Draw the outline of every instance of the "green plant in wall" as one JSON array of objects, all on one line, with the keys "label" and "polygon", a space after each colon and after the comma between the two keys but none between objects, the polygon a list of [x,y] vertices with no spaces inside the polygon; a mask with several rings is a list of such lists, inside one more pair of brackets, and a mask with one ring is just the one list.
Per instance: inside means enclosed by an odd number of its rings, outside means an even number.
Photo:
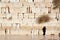
[{"label": "green plant in wall", "polygon": [[37,23],[40,23],[38,24],[42,23],[49,22],[51,18],[47,15],[41,15],[41,16],[37,18]]},{"label": "green plant in wall", "polygon": [[59,14],[60,12],[60,0],[53,0],[53,2],[52,2],[54,7],[52,8],[55,9],[59,8]]}]

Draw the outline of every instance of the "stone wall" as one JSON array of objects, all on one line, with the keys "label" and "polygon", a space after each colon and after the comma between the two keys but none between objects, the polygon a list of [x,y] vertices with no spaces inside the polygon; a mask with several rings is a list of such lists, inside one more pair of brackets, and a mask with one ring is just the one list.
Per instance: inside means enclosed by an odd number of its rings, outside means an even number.
[{"label": "stone wall", "polygon": [[[39,30],[40,29],[41,31],[40,32],[42,33],[42,30],[41,30],[43,26],[47,26],[47,29],[48,29],[47,34],[53,33],[52,32],[55,33],[54,31],[56,29],[56,32],[58,32],[59,33],[59,30],[58,30],[60,25],[60,14],[59,14],[59,10],[57,9],[57,10],[55,10],[53,9],[53,5],[52,2],[53,0],[0,0],[0,27],[2,31],[3,29],[5,30],[6,29],[10,30],[12,32],[13,35],[13,32],[12,31],[16,29],[16,30],[19,30],[20,31],[20,30],[27,30],[28,29],[28,30],[31,30],[34,29],[34,30]],[[49,15],[51,17],[51,21],[50,22],[44,23],[43,24],[38,24],[38,23],[36,23],[37,22],[37,18],[42,15]],[[57,16],[59,20],[58,22],[57,19],[54,18]],[[19,32],[18,31],[16,32],[18,34]],[[30,32],[31,33],[31,31],[29,31],[29,32],[27,31],[28,33]],[[51,32],[49,32],[49,29]],[[37,33],[36,31],[35,33]],[[52,31],[51,30],[52,29]],[[55,28],[55,29],[54,28]],[[12,31],[11,30],[12,30]],[[15,32],[15,31],[14,31]],[[25,32],[25,31],[24,31]]]}]

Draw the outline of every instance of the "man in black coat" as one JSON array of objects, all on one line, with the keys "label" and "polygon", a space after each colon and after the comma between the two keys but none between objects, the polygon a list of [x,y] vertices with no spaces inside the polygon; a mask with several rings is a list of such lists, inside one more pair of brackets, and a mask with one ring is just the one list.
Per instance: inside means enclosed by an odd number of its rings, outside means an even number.
[{"label": "man in black coat", "polygon": [[45,25],[42,29],[43,33],[44,36],[46,33],[46,28]]}]

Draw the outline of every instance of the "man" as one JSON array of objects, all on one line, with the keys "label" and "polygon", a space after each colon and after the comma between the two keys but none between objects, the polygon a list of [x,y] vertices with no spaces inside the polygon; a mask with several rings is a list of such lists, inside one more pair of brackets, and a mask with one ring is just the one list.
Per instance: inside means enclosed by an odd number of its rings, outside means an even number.
[{"label": "man", "polygon": [[43,33],[44,36],[46,33],[46,28],[45,25],[42,29]]},{"label": "man", "polygon": [[7,33],[7,29],[5,29],[5,35]]}]

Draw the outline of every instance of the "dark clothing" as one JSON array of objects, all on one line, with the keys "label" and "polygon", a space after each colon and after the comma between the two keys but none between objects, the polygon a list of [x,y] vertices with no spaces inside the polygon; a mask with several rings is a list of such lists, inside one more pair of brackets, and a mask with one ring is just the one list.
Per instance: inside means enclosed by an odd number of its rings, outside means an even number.
[{"label": "dark clothing", "polygon": [[5,29],[5,35],[7,33],[7,29]]},{"label": "dark clothing", "polygon": [[44,26],[42,30],[43,30],[43,35],[45,35],[46,31],[46,27]]}]

